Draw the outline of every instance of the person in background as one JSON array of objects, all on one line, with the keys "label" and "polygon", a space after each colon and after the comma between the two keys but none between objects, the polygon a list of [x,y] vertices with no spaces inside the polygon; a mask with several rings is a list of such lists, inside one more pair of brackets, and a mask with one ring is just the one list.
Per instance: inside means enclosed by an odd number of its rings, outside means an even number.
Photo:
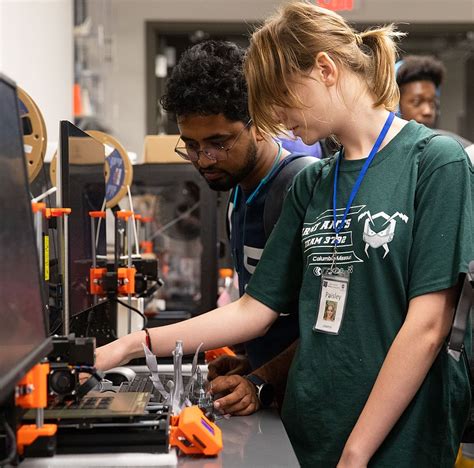
[{"label": "person in background", "polygon": [[[161,101],[163,108],[176,117],[180,134],[175,150],[181,157],[192,162],[212,190],[231,191],[227,213],[228,227],[233,260],[238,275],[240,295],[243,295],[258,262],[266,242],[279,216],[284,197],[296,173],[317,159],[299,151],[291,153],[283,148],[281,141],[263,135],[257,132],[250,118],[247,102],[248,94],[242,67],[245,51],[234,43],[221,41],[207,41],[198,44],[185,51],[172,73]],[[265,335],[245,343],[246,356],[226,357],[218,358],[209,365],[210,380],[218,376],[234,374],[248,374],[273,358],[295,341],[298,336],[298,322],[296,313],[285,313],[279,317]],[[223,377],[214,381],[214,388],[219,389],[219,393],[230,393],[224,403],[227,412],[242,414],[254,411],[259,405],[257,387],[265,383],[255,375],[244,377],[237,375],[230,379]]]},{"label": "person in background", "polygon": [[320,159],[323,158],[328,157],[335,152],[331,150],[330,146],[324,141],[319,142],[319,141],[312,145],[307,145],[299,138],[289,135],[282,135],[276,138],[282,143],[283,148],[292,153],[304,153],[315,157]]},{"label": "person in background", "polygon": [[[263,334],[297,299],[300,331],[299,343],[288,377],[282,419],[302,467],[453,467],[470,404],[470,386],[466,359],[455,360],[447,353],[445,342],[451,328],[459,286],[472,258],[474,225],[471,187],[473,170],[461,146],[450,137],[438,136],[423,125],[396,117],[393,113],[399,98],[394,69],[397,33],[391,25],[358,33],[337,13],[301,1],[288,3],[253,34],[244,67],[249,93],[249,110],[258,133],[278,135],[284,127],[309,144],[335,134],[343,149],[327,162],[318,161],[299,173],[288,193],[281,214],[243,296],[235,302],[183,322],[150,330],[152,345],[157,355],[170,355],[177,339],[183,340],[186,353],[196,349],[202,341],[209,348],[241,342]],[[97,349],[97,368],[106,369],[142,355],[146,332],[138,331]],[[327,299],[337,303],[336,321],[330,323],[322,319]]]},{"label": "person in background", "polygon": [[[414,120],[431,128],[435,128],[439,114],[440,103],[441,87],[445,79],[446,74],[446,70],[442,62],[432,56],[413,55],[409,55],[396,64],[396,79],[400,92],[399,112],[401,117],[406,120]],[[436,128],[435,133],[452,136],[465,147],[470,146],[471,142],[464,138],[451,132]]]}]

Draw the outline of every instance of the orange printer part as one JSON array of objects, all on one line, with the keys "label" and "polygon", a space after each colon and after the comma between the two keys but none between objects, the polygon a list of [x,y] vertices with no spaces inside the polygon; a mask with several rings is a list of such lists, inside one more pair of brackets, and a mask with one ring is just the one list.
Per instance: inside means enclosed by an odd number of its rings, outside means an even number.
[{"label": "orange printer part", "polygon": [[72,211],[71,208],[46,208],[45,211],[45,217],[48,218],[61,217],[65,215],[69,215]]},{"label": "orange printer part", "polygon": [[236,354],[228,347],[222,347],[220,348],[213,349],[211,350],[205,351],[205,361],[208,363],[212,361],[221,355],[236,356]]},{"label": "orange printer part", "polygon": [[232,278],[234,274],[234,270],[231,268],[220,268],[219,271],[219,277],[222,279],[228,278]]},{"label": "orange printer part", "polygon": [[33,424],[23,425],[18,429],[17,434],[17,450],[18,454],[23,455],[26,446],[32,445],[38,438],[43,437],[51,438],[55,436],[57,431],[57,425],[53,424],[44,424],[43,426],[39,427]]},{"label": "orange printer part", "polygon": [[140,244],[140,248],[141,246],[142,253],[153,253],[153,241],[141,241]]},{"label": "orange printer part", "polygon": [[133,215],[133,211],[123,210],[122,211],[118,211],[116,214],[117,218],[127,220]]},{"label": "orange printer part", "polygon": [[117,277],[119,285],[118,288],[118,293],[126,295],[129,294],[135,294],[135,281],[136,269],[132,267],[130,268],[120,267],[117,271]]},{"label": "orange printer part", "polygon": [[107,269],[103,267],[101,268],[90,268],[90,295],[104,295],[105,293],[102,284],[102,278],[107,273]]},{"label": "orange printer part", "polygon": [[92,218],[100,218],[105,219],[106,217],[106,212],[104,211],[89,211],[89,216]]},{"label": "orange printer part", "polygon": [[32,202],[32,209],[33,213],[42,212],[46,209],[46,204],[41,202]]},{"label": "orange printer part", "polygon": [[214,423],[207,418],[198,406],[191,406],[183,409],[178,416],[171,416],[169,440],[170,446],[178,447],[184,454],[198,454],[208,456],[215,456],[223,449],[222,434],[221,429]]},{"label": "orange printer part", "polygon": [[28,409],[45,408],[47,405],[47,381],[50,368],[49,363],[41,363],[34,366],[22,379],[17,385],[16,394],[16,405],[23,408]]},{"label": "orange printer part", "polygon": [[[45,408],[47,405],[47,384],[50,367],[49,363],[41,363],[34,366],[23,378],[18,384],[16,388],[16,406],[28,409],[34,409]],[[17,431],[17,452],[22,456],[26,446],[31,446],[39,437],[53,438],[58,430],[56,424],[43,424],[40,428],[34,424],[22,425]]]},{"label": "orange printer part", "polygon": [[[117,289],[118,293],[124,295],[135,294],[135,282],[136,268],[132,267],[131,268],[121,267],[117,271],[117,280],[118,284]],[[95,295],[105,295],[106,293],[103,287],[102,280],[107,273],[107,269],[103,267],[99,268],[90,268],[89,278],[90,282],[90,294]]]}]

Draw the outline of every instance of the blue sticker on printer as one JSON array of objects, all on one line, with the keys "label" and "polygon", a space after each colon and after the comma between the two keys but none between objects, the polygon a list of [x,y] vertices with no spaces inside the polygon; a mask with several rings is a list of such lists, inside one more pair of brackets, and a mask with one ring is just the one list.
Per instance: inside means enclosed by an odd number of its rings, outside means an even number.
[{"label": "blue sticker on printer", "polygon": [[113,149],[115,150],[107,157],[107,162],[109,166],[109,177],[106,184],[106,201],[110,201],[118,194],[122,187],[124,181],[125,175],[125,169],[124,162],[119,153],[117,149]]}]

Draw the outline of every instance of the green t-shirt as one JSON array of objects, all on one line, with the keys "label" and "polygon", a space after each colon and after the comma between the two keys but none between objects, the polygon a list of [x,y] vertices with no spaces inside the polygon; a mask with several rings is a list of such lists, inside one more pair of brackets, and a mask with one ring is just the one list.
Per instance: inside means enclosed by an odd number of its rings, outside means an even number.
[{"label": "green t-shirt", "polygon": [[[471,184],[473,177],[472,167],[460,145],[450,137],[438,136],[432,138],[432,132],[412,120],[376,155],[364,179],[341,232],[342,241],[338,248],[337,267],[350,273],[350,284],[344,316],[338,336],[314,331],[318,307],[322,272],[331,264],[333,228],[332,196],[335,167],[334,160],[321,169],[322,164],[314,164],[300,173],[288,195],[281,215],[246,292],[278,312],[287,312],[289,304],[299,296],[300,344],[290,371],[282,417],[300,462],[303,466],[330,467],[337,464],[346,441],[364,406],[386,355],[405,319],[410,299],[420,295],[448,288],[456,284],[460,273],[466,271],[469,260],[474,258]],[[464,360],[457,362],[442,349],[417,394],[372,459],[370,465],[380,467],[452,467],[468,412],[470,397],[468,375]],[[341,160],[338,181],[337,214],[340,221],[359,171],[366,160]]]}]

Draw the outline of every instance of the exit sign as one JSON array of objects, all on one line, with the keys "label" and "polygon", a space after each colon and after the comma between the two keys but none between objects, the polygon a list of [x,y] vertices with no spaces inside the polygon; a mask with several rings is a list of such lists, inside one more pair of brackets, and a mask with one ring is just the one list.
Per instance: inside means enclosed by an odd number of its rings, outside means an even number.
[{"label": "exit sign", "polygon": [[354,5],[354,0],[316,0],[315,2],[318,6],[335,11],[348,11],[353,9]]}]

